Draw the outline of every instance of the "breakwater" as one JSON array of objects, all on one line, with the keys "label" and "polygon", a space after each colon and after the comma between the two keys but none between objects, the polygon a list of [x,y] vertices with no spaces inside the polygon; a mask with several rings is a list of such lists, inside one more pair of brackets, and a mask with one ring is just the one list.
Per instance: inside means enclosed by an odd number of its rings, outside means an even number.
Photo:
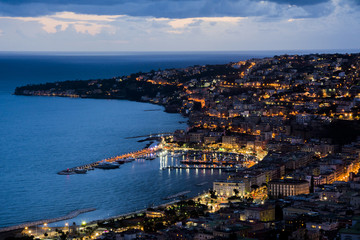
[{"label": "breakwater", "polygon": [[144,149],[134,152],[127,153],[122,155],[111,157],[103,160],[88,164],[71,168],[58,172],[59,175],[67,175],[76,174],[77,169],[78,170],[91,170],[95,167],[99,165],[100,163],[107,162],[111,163],[116,162],[120,160],[130,159],[144,158],[153,154],[159,150],[160,150],[160,146],[156,146],[154,147],[144,148]]},{"label": "breakwater", "polygon": [[11,231],[27,227],[35,226],[44,224],[45,223],[51,223],[65,220],[74,218],[83,213],[90,212],[96,210],[95,208],[89,208],[85,209],[82,209],[73,211],[68,214],[64,216],[55,218],[47,219],[31,222],[29,222],[13,226],[2,228],[0,228],[0,232],[4,232]]}]

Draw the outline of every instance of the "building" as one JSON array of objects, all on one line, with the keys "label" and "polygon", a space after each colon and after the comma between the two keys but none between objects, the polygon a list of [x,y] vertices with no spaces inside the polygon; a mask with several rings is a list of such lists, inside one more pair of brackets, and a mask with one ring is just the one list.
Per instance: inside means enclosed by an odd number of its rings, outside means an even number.
[{"label": "building", "polygon": [[246,208],[244,213],[246,221],[247,220],[255,220],[264,222],[273,221],[275,220],[275,207],[272,205],[261,205],[263,206],[258,206],[250,207]]},{"label": "building", "polygon": [[232,136],[224,136],[223,135],[222,140],[223,147],[226,147],[231,148],[237,146],[238,139],[236,138],[238,137]]},{"label": "building", "polygon": [[317,214],[311,210],[307,209],[292,207],[286,207],[284,208],[283,209],[283,215],[284,219],[288,219],[295,218],[298,216],[305,215],[312,215]]},{"label": "building", "polygon": [[270,196],[277,197],[282,196],[282,197],[298,195],[303,194],[308,194],[310,193],[309,188],[309,182],[305,181],[306,180],[285,179],[280,179],[278,180],[273,180],[269,182],[269,194]]},{"label": "building", "polygon": [[164,217],[165,215],[163,211],[151,210],[147,210],[146,213],[146,217],[151,218],[155,218]]},{"label": "building", "polygon": [[238,191],[237,194],[239,196],[244,196],[245,194],[245,183],[241,181],[231,181],[227,180],[229,181],[217,181],[213,182],[213,190],[217,192],[215,193],[219,196],[226,197],[234,196],[236,190]]},{"label": "building", "polygon": [[201,143],[203,140],[204,133],[203,135],[203,133],[195,132],[191,132],[193,133],[189,133],[189,142],[197,143]]}]

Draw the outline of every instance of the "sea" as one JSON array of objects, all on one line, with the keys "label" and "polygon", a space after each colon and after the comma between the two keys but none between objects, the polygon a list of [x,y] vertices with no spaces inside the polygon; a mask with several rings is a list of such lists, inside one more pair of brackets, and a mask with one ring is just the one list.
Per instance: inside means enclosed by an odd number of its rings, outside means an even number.
[{"label": "sea", "polygon": [[[38,220],[53,218],[65,215],[74,210],[89,208],[97,209],[66,221],[78,223],[106,218],[166,203],[165,197],[184,191],[190,191],[189,196],[196,196],[212,187],[212,181],[226,178],[227,174],[218,170],[162,170],[163,160],[159,158],[152,161],[136,161],[126,164],[115,170],[96,170],[83,174],[63,176],[57,174],[58,171],[144,148],[147,142],[137,142],[142,139],[133,137],[173,131],[177,129],[187,129],[186,118],[178,114],[165,113],[163,107],[157,105],[120,100],[79,99],[55,97],[13,96],[14,89],[18,86],[68,80],[80,80],[109,78],[137,72],[171,68],[181,68],[194,65],[221,64],[254,58],[270,57],[274,55],[299,53],[330,52],[331,51],[277,51],[221,52],[116,52],[112,53],[56,52],[0,52],[0,219],[0,228]],[[64,226],[64,222],[51,224],[55,226]]]}]

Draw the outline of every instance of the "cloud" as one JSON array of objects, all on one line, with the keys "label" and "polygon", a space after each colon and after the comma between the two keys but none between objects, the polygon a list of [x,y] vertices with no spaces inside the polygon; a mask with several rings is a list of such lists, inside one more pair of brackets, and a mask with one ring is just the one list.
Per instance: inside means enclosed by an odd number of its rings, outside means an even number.
[{"label": "cloud", "polygon": [[266,1],[254,0],[50,0],[0,0],[0,15],[7,16],[38,16],[51,15],[57,12],[73,12],[85,14],[106,15],[150,16],[154,17],[177,18],[216,17],[238,17],[259,16],[278,17],[288,13],[288,9],[302,9],[302,17],[311,16],[316,16],[324,12],[320,9],[329,5],[329,0],[270,0]]},{"label": "cloud", "polygon": [[56,33],[60,31],[65,31],[70,27],[74,29],[78,33],[93,35],[99,34],[104,29],[112,29],[112,26],[107,23],[112,22],[119,18],[124,17],[121,15],[98,15],[78,14],[71,12],[61,12],[53,15],[50,15],[38,17],[0,17],[0,21],[2,19],[16,20],[26,22],[36,22],[42,25],[42,29],[48,33]]},{"label": "cloud", "polygon": [[[89,14],[66,11],[57,12],[41,16],[6,16],[0,17],[0,29],[4,32],[0,40],[0,50],[67,51],[161,51],[252,50],[297,49],[328,49],[359,48],[360,26],[360,16],[357,9],[350,1],[338,0],[332,0],[327,7],[332,10],[314,17],[309,16],[310,5],[299,6],[280,4],[268,1],[247,1],[251,6],[247,9],[259,14],[252,16],[234,16],[176,17],[176,15],[169,17],[135,16],[119,14]],[[206,7],[206,15],[212,15],[217,11],[222,11],[218,5],[211,7]],[[312,5],[313,11],[319,11],[325,3]],[[228,4],[239,4],[234,0],[229,0]]]},{"label": "cloud", "polygon": [[247,19],[244,17],[204,17],[200,18],[195,18],[175,19],[165,19],[172,28],[176,29],[180,28],[184,28],[190,26],[198,26],[204,22],[209,23],[219,23],[223,22],[228,23],[236,23],[240,21],[240,20]]},{"label": "cloud", "polygon": [[299,6],[314,5],[322,3],[330,2],[330,0],[270,0],[268,1],[273,2],[279,4],[294,5]]}]

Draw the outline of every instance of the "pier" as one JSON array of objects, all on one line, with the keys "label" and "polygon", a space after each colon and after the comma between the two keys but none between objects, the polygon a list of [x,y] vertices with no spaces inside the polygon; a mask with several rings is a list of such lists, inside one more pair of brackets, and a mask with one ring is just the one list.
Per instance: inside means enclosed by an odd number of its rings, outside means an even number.
[{"label": "pier", "polygon": [[155,134],[144,135],[138,136],[127,137],[124,139],[128,139],[143,138],[159,137],[165,136],[168,136],[174,134],[171,132],[167,132],[163,133],[159,133]]},{"label": "pier", "polygon": [[61,217],[49,219],[42,220],[20,224],[19,225],[2,228],[0,228],[0,232],[4,232],[11,231],[27,227],[35,226],[44,224],[45,223],[51,223],[65,220],[74,218],[83,213],[90,212],[96,210],[95,208],[86,208],[88,209],[84,209],[73,211],[66,215]]},{"label": "pier", "polygon": [[107,162],[112,163],[120,160],[124,160],[130,158],[135,158],[133,159],[141,158],[145,158],[150,155],[156,153],[160,148],[158,145],[157,147],[149,148],[145,148],[141,150],[134,152],[128,153],[121,155],[105,159],[92,163],[84,165],[66,169],[59,172],[57,173],[60,175],[69,175],[76,174],[76,170],[91,170],[102,162]]},{"label": "pier", "polygon": [[168,196],[162,199],[165,200],[169,200],[184,196],[185,195],[191,192],[189,191],[182,191],[184,192],[180,192],[176,194]]}]

